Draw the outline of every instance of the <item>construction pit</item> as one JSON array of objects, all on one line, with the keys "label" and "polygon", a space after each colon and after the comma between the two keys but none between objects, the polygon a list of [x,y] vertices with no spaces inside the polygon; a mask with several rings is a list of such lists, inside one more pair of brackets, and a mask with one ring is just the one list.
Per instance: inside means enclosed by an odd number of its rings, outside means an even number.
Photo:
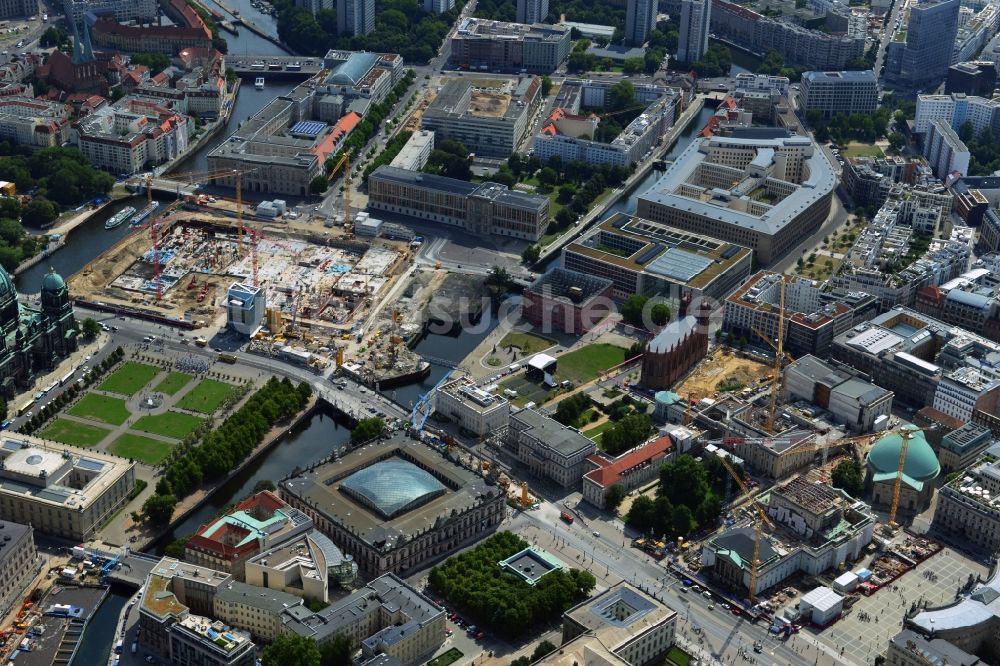
[{"label": "construction pit", "polygon": [[773,367],[729,349],[718,347],[707,357],[700,362],[679,385],[673,389],[681,397],[716,398],[727,392],[724,388],[729,386],[729,392],[738,391],[755,390],[771,381],[773,374]]},{"label": "construction pit", "polygon": [[403,265],[408,251],[385,241],[377,245],[342,238],[324,239],[271,233],[267,235],[247,228],[241,239],[234,221],[184,213],[165,216],[158,221],[158,249],[154,251],[151,235],[145,232],[129,235],[68,280],[73,296],[205,325],[225,312],[220,306],[233,282],[253,283],[255,268],[257,283],[265,288],[268,307],[281,315],[281,319],[312,334],[316,340],[344,336],[388,286]]}]

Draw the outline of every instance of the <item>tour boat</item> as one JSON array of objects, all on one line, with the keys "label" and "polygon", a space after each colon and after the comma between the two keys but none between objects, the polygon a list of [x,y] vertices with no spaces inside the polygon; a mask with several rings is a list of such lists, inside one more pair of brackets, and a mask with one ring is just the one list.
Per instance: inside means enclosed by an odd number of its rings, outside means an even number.
[{"label": "tour boat", "polygon": [[121,210],[108,220],[105,222],[105,229],[110,230],[116,228],[122,224],[133,215],[135,214],[136,210],[134,207],[129,206]]}]

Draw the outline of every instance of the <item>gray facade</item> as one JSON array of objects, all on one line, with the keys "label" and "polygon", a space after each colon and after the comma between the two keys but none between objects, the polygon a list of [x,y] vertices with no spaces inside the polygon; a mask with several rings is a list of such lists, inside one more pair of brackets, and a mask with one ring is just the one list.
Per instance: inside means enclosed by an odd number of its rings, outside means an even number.
[{"label": "gray facade", "polygon": [[839,113],[850,115],[855,113],[870,114],[878,107],[878,80],[872,70],[861,71],[836,71],[832,72],[810,71],[803,74],[801,82],[801,100],[803,109],[807,112],[818,111],[824,119],[829,119]]},{"label": "gray facade", "polygon": [[904,90],[920,91],[934,88],[945,79],[949,67],[958,30],[959,0],[928,0],[912,4],[909,8],[909,20],[907,26],[896,35],[886,50],[885,81],[887,85]]}]

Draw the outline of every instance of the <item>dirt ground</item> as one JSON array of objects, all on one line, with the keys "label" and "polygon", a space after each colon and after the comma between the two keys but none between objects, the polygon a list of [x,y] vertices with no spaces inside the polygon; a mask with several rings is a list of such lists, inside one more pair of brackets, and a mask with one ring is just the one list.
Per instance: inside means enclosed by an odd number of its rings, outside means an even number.
[{"label": "dirt ground", "polygon": [[752,387],[772,376],[771,367],[750,358],[745,358],[734,352],[728,354],[721,348],[715,350],[710,356],[700,362],[696,368],[673,390],[681,396],[694,395],[701,397],[717,397],[719,383],[725,381],[737,382],[745,387]]}]

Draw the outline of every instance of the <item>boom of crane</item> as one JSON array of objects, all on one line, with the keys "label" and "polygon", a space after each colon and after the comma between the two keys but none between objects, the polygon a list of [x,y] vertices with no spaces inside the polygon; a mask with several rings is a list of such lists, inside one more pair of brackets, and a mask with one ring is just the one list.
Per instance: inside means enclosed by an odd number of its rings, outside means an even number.
[{"label": "boom of crane", "polygon": [[237,238],[237,246],[239,255],[244,257],[243,246],[244,231],[243,214],[242,187],[241,179],[244,175],[255,172],[260,168],[257,167],[239,169],[233,168],[175,173],[165,176],[170,180],[193,183],[215,185],[215,180],[223,178],[233,178],[235,191],[237,226],[238,231]]},{"label": "boom of crane", "polygon": [[736,482],[743,493],[749,497],[758,515],[755,527],[754,549],[751,563],[750,582],[748,588],[748,597],[752,606],[755,602],[757,580],[759,572],[759,563],[761,545],[763,537],[763,530],[765,523],[769,528],[774,529],[774,524],[763,507],[753,495],[743,479],[735,470],[724,456],[720,456],[719,459],[725,469]]}]

